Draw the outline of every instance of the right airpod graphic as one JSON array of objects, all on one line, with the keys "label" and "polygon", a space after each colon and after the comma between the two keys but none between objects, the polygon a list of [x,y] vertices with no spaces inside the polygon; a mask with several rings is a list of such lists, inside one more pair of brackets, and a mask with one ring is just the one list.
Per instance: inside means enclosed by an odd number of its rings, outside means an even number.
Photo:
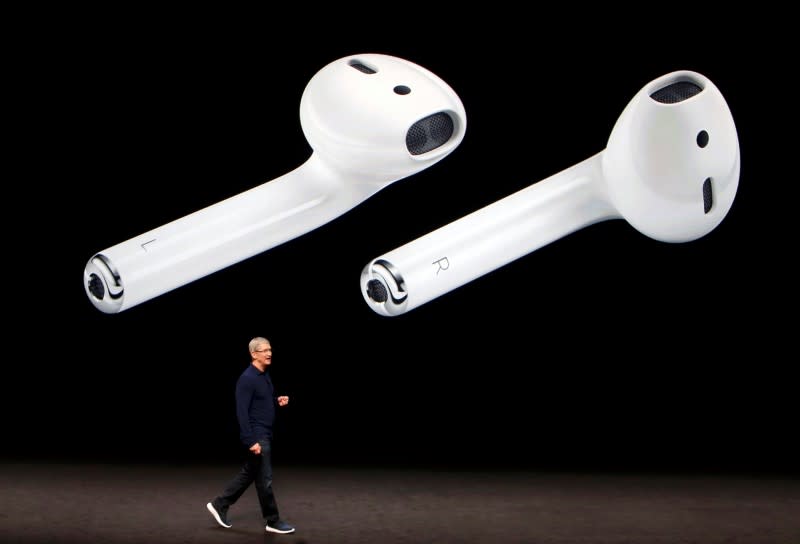
[{"label": "right airpod graphic", "polygon": [[605,220],[623,218],[645,235],[664,242],[688,242],[702,237],[719,225],[731,207],[737,191],[740,169],[740,153],[736,128],[727,103],[718,88],[706,77],[693,71],[675,71],[649,82],[633,97],[614,126],[605,149],[590,158],[372,260],[361,272],[361,290],[366,302],[376,313],[387,316],[402,314],[586,226]]}]

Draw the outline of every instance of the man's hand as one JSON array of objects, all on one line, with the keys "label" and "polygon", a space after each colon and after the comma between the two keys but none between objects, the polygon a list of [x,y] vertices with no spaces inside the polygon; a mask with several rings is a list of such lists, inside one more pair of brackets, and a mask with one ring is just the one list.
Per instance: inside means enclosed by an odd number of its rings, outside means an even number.
[{"label": "man's hand", "polygon": [[261,455],[261,445],[257,442],[252,446],[248,449],[252,452],[257,455]]},{"label": "man's hand", "polygon": [[284,406],[288,404],[289,402],[289,397],[287,396],[281,396],[277,397],[278,406]]}]

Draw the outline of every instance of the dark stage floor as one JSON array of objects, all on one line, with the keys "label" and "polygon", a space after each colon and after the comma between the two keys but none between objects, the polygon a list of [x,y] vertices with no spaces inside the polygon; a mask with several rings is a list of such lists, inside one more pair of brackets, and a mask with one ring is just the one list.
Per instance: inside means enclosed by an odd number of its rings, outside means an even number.
[{"label": "dark stage floor", "polygon": [[344,469],[276,467],[275,491],[284,517],[298,528],[293,535],[267,535],[261,523],[255,492],[252,487],[230,511],[233,529],[218,528],[204,506],[238,470],[238,466],[149,466],[22,464],[0,464],[0,543],[236,543],[241,542],[332,543],[583,543],[587,544],[626,543],[638,544],[715,543],[800,544],[800,480],[775,477],[543,473]]}]

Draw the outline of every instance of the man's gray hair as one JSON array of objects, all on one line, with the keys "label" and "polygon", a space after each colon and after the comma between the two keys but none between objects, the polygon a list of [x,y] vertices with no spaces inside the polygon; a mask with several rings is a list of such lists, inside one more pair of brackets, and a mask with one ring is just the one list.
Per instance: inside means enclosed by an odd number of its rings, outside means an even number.
[{"label": "man's gray hair", "polygon": [[254,337],[249,343],[249,352],[254,352],[259,345],[266,344],[270,344],[269,340],[263,337]]}]

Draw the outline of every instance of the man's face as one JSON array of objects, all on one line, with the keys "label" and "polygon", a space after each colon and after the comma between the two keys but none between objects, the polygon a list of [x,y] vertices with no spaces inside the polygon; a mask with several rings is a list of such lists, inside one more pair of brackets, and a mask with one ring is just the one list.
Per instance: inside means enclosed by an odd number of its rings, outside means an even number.
[{"label": "man's face", "polygon": [[271,343],[263,343],[258,345],[256,349],[253,353],[257,361],[267,366],[271,365],[272,353]]}]

